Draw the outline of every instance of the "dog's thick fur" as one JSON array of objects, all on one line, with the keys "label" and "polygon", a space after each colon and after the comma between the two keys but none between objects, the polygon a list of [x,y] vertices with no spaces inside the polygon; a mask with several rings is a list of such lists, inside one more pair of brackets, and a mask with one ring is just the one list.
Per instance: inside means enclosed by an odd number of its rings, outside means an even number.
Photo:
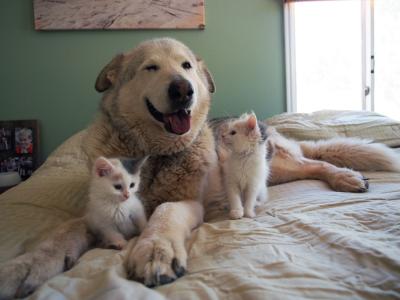
[{"label": "dog's thick fur", "polygon": [[[148,225],[126,257],[126,267],[130,277],[142,280],[148,287],[170,282],[183,275],[186,269],[187,254],[184,243],[193,228],[201,224],[203,217],[202,199],[210,200],[214,195],[221,194],[221,181],[213,135],[206,121],[210,105],[210,95],[215,89],[213,80],[205,65],[183,43],[170,39],[158,39],[145,42],[130,52],[116,56],[100,73],[96,82],[96,89],[104,94],[99,115],[89,129],[84,147],[91,162],[98,156],[115,157],[139,157],[151,155],[143,168],[140,194],[150,219]],[[357,167],[363,170],[400,170],[399,165],[388,148],[355,140],[338,140],[316,143],[307,142],[297,143],[286,139],[270,128],[269,143],[274,150],[271,162],[271,183],[275,184],[299,179],[314,178],[324,180],[336,191],[365,192],[368,188],[368,182],[360,173],[347,168]],[[94,238],[85,228],[81,218],[61,225],[56,231],[65,235],[54,244],[54,235],[38,245],[34,250],[12,260],[0,269],[0,299],[26,295],[52,276],[71,266],[80,254],[89,248]],[[189,131],[181,135],[168,132],[163,123],[154,119],[146,105],[146,99],[150,99],[155,108],[162,113],[171,113],[167,92],[170,81],[177,76],[186,80],[193,86],[193,102],[191,106],[191,125]],[[191,69],[182,68],[182,62],[190,62]],[[150,65],[158,65],[157,70],[147,68]]]}]

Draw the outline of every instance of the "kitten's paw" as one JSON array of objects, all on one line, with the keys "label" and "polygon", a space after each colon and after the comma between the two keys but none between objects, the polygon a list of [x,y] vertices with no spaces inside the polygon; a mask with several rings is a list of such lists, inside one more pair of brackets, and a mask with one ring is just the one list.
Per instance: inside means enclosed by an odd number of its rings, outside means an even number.
[{"label": "kitten's paw", "polygon": [[126,240],[120,239],[119,240],[113,241],[108,243],[106,248],[111,249],[117,250],[121,250],[126,246],[128,242]]},{"label": "kitten's paw", "polygon": [[243,209],[233,209],[231,210],[230,211],[230,218],[233,219],[239,219],[243,217]]},{"label": "kitten's paw", "polygon": [[254,209],[245,209],[244,216],[248,218],[252,218],[256,217],[256,215],[254,211]]}]

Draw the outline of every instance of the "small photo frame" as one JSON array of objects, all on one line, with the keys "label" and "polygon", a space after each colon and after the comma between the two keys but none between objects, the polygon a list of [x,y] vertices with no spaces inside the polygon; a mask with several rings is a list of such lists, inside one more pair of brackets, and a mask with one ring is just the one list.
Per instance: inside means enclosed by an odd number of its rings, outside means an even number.
[{"label": "small photo frame", "polygon": [[10,128],[4,127],[0,127],[0,152],[6,152],[10,151],[12,146],[11,137],[11,132]]},{"label": "small photo frame", "polygon": [[0,173],[7,172],[18,172],[22,180],[28,179],[39,165],[39,139],[38,124],[37,120],[16,120],[14,121],[0,121]]},{"label": "small photo frame", "polygon": [[18,154],[32,154],[33,152],[33,130],[32,128],[20,127],[16,127],[15,130],[15,152]]}]

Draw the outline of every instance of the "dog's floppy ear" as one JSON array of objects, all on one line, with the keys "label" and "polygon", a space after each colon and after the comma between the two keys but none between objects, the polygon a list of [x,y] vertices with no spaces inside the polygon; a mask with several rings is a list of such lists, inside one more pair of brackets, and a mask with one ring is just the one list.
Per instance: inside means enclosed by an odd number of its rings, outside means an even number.
[{"label": "dog's floppy ear", "polygon": [[214,93],[215,91],[215,84],[212,76],[210,72],[202,59],[198,57],[196,57],[196,59],[201,69],[201,70],[205,77],[207,81],[208,85],[208,89],[210,93]]},{"label": "dog's floppy ear", "polygon": [[113,58],[102,70],[96,79],[95,88],[98,92],[102,92],[106,90],[115,83],[119,70],[121,67],[124,56],[123,54],[119,54]]}]

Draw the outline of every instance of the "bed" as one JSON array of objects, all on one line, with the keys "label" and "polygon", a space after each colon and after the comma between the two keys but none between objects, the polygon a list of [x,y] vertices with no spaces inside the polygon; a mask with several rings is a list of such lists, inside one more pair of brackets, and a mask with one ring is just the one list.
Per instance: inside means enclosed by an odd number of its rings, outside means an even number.
[{"label": "bed", "polygon": [[[254,219],[228,220],[226,202],[207,206],[206,222],[194,231],[187,245],[189,251],[188,274],[170,284],[150,289],[137,282],[127,280],[123,264],[125,253],[135,242],[134,238],[125,250],[94,249],[83,255],[72,269],[51,279],[39,288],[29,299],[302,299],[400,299],[400,173],[378,172],[369,172],[364,175],[370,179],[370,189],[368,193],[343,193],[331,191],[325,183],[315,180],[305,180],[269,187],[270,198],[267,203],[257,208],[258,216]],[[29,249],[49,230],[65,220],[81,215],[85,207],[88,172],[86,166],[86,158],[82,151],[85,144],[85,130],[64,142],[29,179],[0,196],[0,264]],[[268,119],[267,123],[289,137],[303,139],[316,139],[337,136],[358,136],[382,142],[394,147],[400,146],[400,123],[372,113],[326,111],[313,114],[284,114]]]}]

